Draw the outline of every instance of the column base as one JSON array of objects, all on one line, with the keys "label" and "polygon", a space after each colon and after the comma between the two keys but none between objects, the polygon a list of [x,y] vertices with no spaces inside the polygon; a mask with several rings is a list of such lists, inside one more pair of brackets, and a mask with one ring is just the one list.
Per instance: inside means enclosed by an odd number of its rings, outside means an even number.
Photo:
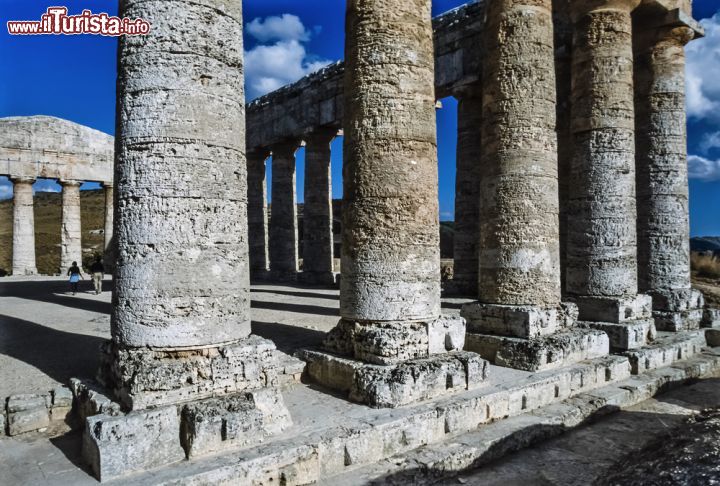
[{"label": "column base", "polygon": [[656,328],[654,319],[639,319],[634,321],[629,321],[621,324],[600,322],[585,322],[581,321],[577,324],[582,327],[599,330],[605,332],[608,336],[610,340],[610,346],[613,351],[622,351],[636,349],[645,346],[654,340],[656,336]]},{"label": "column base", "polygon": [[535,372],[564,367],[582,361],[607,356],[610,350],[610,343],[607,334],[601,331],[590,329],[576,328],[533,339],[470,333],[466,335],[466,350],[475,352],[496,365],[516,369]]},{"label": "column base", "polygon": [[560,330],[574,326],[578,315],[577,307],[573,304],[563,304],[552,306],[510,305],[488,304],[473,302],[463,306],[460,315],[466,319],[468,332],[531,339],[554,334]]},{"label": "column base", "polygon": [[183,350],[155,350],[143,348],[123,348],[110,341],[102,347],[100,370],[98,376],[99,382],[113,393],[125,410],[134,410],[180,403],[268,387],[276,387],[300,377],[303,366],[302,362],[276,350],[273,342],[257,336],[251,335],[244,339],[220,347]]},{"label": "column base", "polygon": [[348,394],[350,400],[376,408],[395,408],[425,400],[437,398],[448,394],[477,388],[487,379],[488,363],[473,353],[456,351],[426,358],[410,360],[387,366],[372,364],[318,350],[304,350],[297,353],[299,357],[307,362],[306,372],[309,378],[313,381],[327,388]]},{"label": "column base", "polygon": [[653,300],[653,316],[655,319],[657,329],[662,331],[675,332],[698,329],[703,318],[704,306],[704,297],[702,293],[694,289],[678,289],[674,290],[650,292]]},{"label": "column base", "polygon": [[579,296],[571,299],[577,304],[579,311],[579,320],[584,321],[610,323],[618,324],[641,319],[647,319],[652,317],[652,297],[645,294],[639,294],[631,296],[611,297]]},{"label": "column base", "polygon": [[302,283],[310,285],[319,285],[337,287],[339,283],[338,279],[339,273],[335,272],[321,272],[303,271],[297,274],[297,280]]},{"label": "column base", "polygon": [[74,401],[77,413],[85,422],[83,435],[82,456],[97,478],[102,481],[118,478],[134,473],[172,464],[183,460],[218,452],[257,445],[268,437],[279,433],[293,424],[280,391],[273,388],[265,388],[202,400],[123,413],[119,404],[112,402],[91,383],[73,380]]}]

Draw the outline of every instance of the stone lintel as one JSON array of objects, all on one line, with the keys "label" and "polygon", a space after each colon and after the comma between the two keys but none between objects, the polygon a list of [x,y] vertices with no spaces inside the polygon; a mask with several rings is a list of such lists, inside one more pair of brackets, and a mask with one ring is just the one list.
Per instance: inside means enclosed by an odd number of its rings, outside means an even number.
[{"label": "stone lintel", "polygon": [[326,337],[323,346],[329,352],[347,356],[359,360],[378,365],[394,365],[409,360],[426,358],[433,355],[462,350],[464,345],[465,327],[465,319],[458,316],[442,316],[430,321],[413,321],[361,322],[345,319],[341,319],[337,326]]},{"label": "stone lintel", "polygon": [[698,39],[705,36],[705,31],[701,24],[681,8],[672,8],[659,14],[639,17],[638,27],[644,31],[664,28],[685,27],[691,29],[694,34],[694,39]]},{"label": "stone lintel", "polygon": [[473,302],[463,306],[461,314],[467,321],[468,332],[530,339],[550,335],[564,328],[572,327],[576,322],[578,315],[577,305],[573,304],[563,304],[556,306],[538,306],[528,305],[524,306],[512,305],[486,304],[479,302]]},{"label": "stone lintel", "polygon": [[574,297],[573,300],[577,305],[579,310],[579,321],[585,321],[612,323],[623,323],[639,319],[646,319],[652,317],[652,298],[648,295],[640,294],[630,296],[612,297],[580,296]]},{"label": "stone lintel", "polygon": [[103,349],[101,367],[98,378],[102,384],[112,391],[126,410],[135,410],[181,403],[269,387],[278,387],[287,381],[293,381],[285,375],[294,375],[297,371],[290,361],[302,363],[276,350],[274,343],[258,336],[252,335],[245,339],[219,347],[171,351],[133,348],[121,348],[109,342]]},{"label": "stone lintel", "polygon": [[371,364],[317,350],[304,350],[298,353],[299,357],[307,362],[306,372],[312,380],[328,388],[349,394],[350,400],[365,404],[375,408],[394,408],[478,387],[487,379],[488,363],[474,353],[458,351],[432,356],[428,358],[409,360],[398,364],[386,366]]},{"label": "stone lintel", "polygon": [[604,332],[591,329],[576,328],[533,339],[469,333],[467,333],[465,350],[476,352],[482,357],[499,366],[529,371],[543,371],[567,366],[577,362],[605,356],[609,354],[610,348],[609,338]]},{"label": "stone lintel", "polygon": [[639,348],[648,344],[654,340],[656,336],[656,327],[653,319],[641,319],[620,324],[599,322],[588,322],[580,321],[578,326],[599,330],[604,332],[609,336],[611,349],[624,351]]}]

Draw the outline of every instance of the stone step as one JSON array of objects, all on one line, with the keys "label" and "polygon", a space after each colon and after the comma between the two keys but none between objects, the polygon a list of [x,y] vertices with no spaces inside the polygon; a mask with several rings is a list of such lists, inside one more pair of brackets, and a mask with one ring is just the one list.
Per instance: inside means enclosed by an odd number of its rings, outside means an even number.
[{"label": "stone step", "polygon": [[376,463],[321,480],[316,484],[325,485],[342,484],[346,486],[373,484],[431,484],[444,477],[451,477],[464,471],[477,468],[503,456],[560,435],[593,417],[617,411],[644,401],[658,393],[680,385],[691,379],[720,375],[720,348],[716,348],[670,366],[652,371],[547,406],[537,410],[484,426],[474,431],[454,437],[442,442],[421,447],[407,453],[394,456]]},{"label": "stone step", "polygon": [[641,348],[627,351],[620,354],[628,357],[632,366],[632,374],[638,374],[650,370],[668,366],[674,363],[691,357],[699,353],[707,344],[704,330],[698,330],[673,333],[659,332],[654,342]]}]

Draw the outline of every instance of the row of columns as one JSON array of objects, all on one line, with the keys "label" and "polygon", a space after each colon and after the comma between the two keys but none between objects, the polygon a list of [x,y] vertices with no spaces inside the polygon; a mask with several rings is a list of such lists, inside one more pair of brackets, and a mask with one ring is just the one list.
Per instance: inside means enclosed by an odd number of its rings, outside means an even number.
[{"label": "row of columns", "polygon": [[[300,140],[291,140],[273,146],[270,150],[256,150],[248,153],[248,207],[250,266],[254,275],[261,276],[270,271],[275,278],[295,279],[299,270],[299,243],[296,195],[296,153],[302,144]],[[305,177],[304,190],[305,196],[303,226],[303,280],[315,283],[334,283],[333,264],[333,224],[331,174],[330,168],[331,154],[331,143],[337,134],[337,129],[318,129],[305,139]],[[266,168],[266,163],[271,154],[272,185],[271,189],[272,201],[270,214],[268,218]]]},{"label": "row of columns", "polygon": [[[35,234],[33,192],[34,178],[26,177],[10,177],[13,184],[13,234],[12,275],[30,275],[37,274],[35,243]],[[59,180],[62,190],[61,259],[59,271],[62,275],[74,262],[82,263],[80,188],[82,182],[73,180]],[[105,200],[104,247],[107,255],[110,250],[113,231],[113,191],[111,185],[105,185]]]},{"label": "row of columns", "polygon": [[[490,304],[543,305],[560,302],[561,296],[578,304],[580,320],[621,324],[647,317],[651,306],[659,329],[674,330],[697,326],[703,298],[690,287],[688,190],[684,95],[684,45],[694,37],[693,30],[684,25],[655,26],[646,18],[633,23],[633,12],[639,0],[576,2],[553,15],[551,2],[508,1],[488,3],[483,84],[459,91],[456,201],[455,290]],[[571,50],[562,45],[565,39],[572,43]]]}]

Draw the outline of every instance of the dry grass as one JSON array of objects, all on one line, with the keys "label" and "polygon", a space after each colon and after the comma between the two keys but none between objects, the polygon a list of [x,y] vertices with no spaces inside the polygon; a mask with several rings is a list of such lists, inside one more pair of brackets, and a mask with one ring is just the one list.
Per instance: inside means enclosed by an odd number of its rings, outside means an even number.
[{"label": "dry grass", "polygon": [[705,254],[693,253],[691,256],[691,266],[693,271],[698,277],[710,279],[720,279],[720,259],[717,258],[711,255]]}]

